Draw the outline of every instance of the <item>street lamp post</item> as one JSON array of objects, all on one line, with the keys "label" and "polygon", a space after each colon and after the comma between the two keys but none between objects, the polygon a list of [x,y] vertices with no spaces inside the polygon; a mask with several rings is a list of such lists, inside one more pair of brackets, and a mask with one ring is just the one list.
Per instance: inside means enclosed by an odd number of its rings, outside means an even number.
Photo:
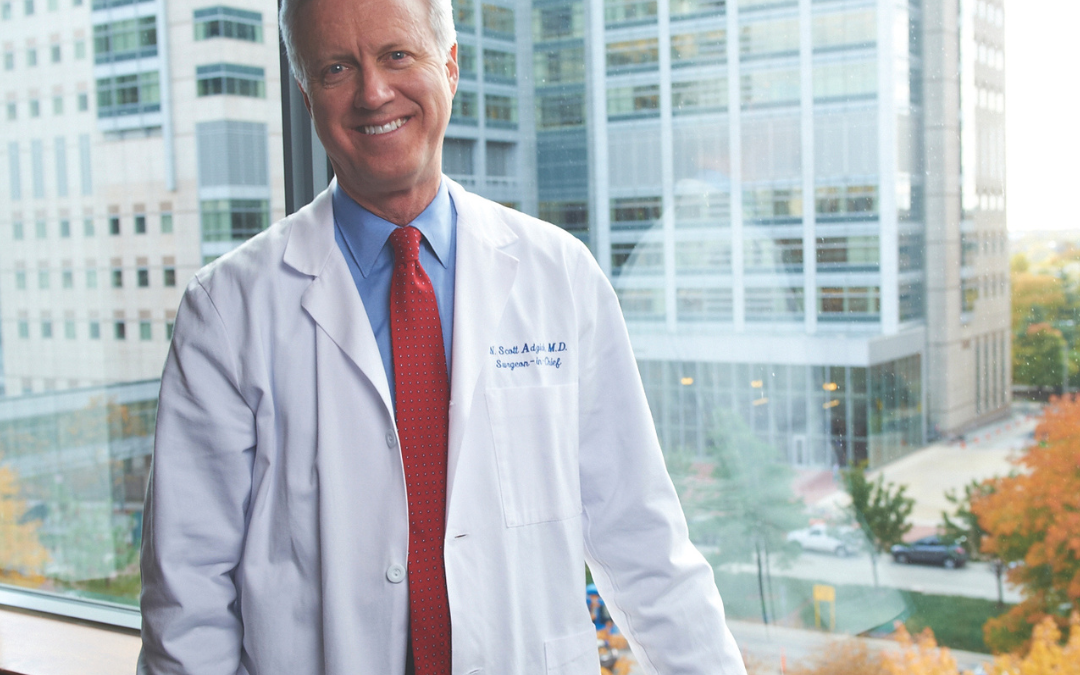
[{"label": "street lamp post", "polygon": [[1068,370],[1068,352],[1069,350],[1067,342],[1063,342],[1062,349],[1063,380],[1063,386],[1062,395],[1065,396],[1068,392],[1068,381],[1069,377]]}]

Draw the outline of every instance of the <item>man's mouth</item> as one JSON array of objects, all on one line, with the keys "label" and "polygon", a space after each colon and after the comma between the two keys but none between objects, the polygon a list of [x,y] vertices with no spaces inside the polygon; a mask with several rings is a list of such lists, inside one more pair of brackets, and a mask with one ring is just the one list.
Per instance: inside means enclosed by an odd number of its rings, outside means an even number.
[{"label": "man's mouth", "polygon": [[400,128],[409,119],[406,117],[402,117],[391,121],[385,124],[377,126],[363,126],[359,127],[362,134],[369,135],[378,135],[390,132]]}]

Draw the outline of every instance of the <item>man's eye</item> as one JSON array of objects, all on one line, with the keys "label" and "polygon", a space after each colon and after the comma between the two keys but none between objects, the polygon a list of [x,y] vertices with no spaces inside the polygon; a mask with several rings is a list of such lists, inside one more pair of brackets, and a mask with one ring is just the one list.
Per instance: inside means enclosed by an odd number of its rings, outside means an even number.
[{"label": "man's eye", "polygon": [[402,60],[407,57],[407,53],[403,51],[395,51],[390,53],[390,58],[393,60]]}]

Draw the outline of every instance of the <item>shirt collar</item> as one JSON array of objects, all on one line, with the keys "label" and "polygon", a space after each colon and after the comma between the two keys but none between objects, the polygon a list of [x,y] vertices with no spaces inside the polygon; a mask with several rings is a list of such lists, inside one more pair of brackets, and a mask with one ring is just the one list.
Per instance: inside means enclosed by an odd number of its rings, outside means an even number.
[{"label": "shirt collar", "polygon": [[[335,224],[339,229],[363,276],[367,276],[391,234],[398,226],[375,215],[352,199],[338,184],[335,188],[332,197]],[[429,205],[409,224],[420,231],[440,263],[446,268],[449,263],[454,212],[446,181],[441,181],[437,194]]]}]

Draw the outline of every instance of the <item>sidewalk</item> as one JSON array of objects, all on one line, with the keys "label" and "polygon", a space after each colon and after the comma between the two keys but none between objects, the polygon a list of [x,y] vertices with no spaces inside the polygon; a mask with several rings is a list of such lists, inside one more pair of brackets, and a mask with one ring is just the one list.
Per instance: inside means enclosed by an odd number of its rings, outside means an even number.
[{"label": "sidewalk", "polygon": [[[787,671],[796,666],[807,665],[810,659],[823,652],[829,643],[845,639],[859,639],[873,651],[897,651],[900,645],[893,640],[873,638],[857,638],[811,630],[790,628],[729,620],[729,626],[745,656],[749,657],[758,668],[755,675],[781,675],[781,662],[785,662]],[[961,672],[974,669],[979,665],[991,662],[992,656],[955,650],[949,650],[955,659]]]},{"label": "sidewalk", "polygon": [[[956,508],[945,499],[945,492],[952,489],[962,496],[964,486],[973,481],[1006,475],[1017,468],[1010,460],[1020,456],[1029,442],[1038,418],[1021,410],[1007,418],[971,431],[957,441],[934,443],[868,473],[868,479],[875,480],[882,474],[886,482],[907,486],[907,495],[916,501],[910,521],[915,525],[909,539],[934,533],[944,511],[951,512]],[[828,511],[838,511],[849,503],[849,497],[827,472],[822,472],[817,479],[802,476],[795,487],[813,509]],[[826,492],[821,481],[831,482],[833,490]]]}]

